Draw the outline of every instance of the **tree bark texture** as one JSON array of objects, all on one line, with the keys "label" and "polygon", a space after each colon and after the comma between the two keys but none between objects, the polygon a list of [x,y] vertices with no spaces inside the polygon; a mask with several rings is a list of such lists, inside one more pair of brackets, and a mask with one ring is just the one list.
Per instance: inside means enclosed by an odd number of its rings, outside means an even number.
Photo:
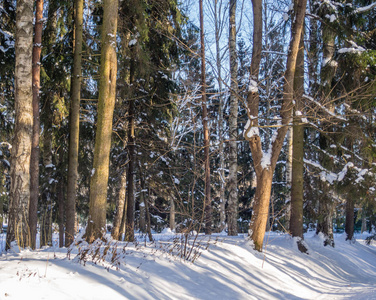
[{"label": "tree bark texture", "polygon": [[254,243],[254,248],[259,251],[262,251],[264,237],[269,215],[269,207],[271,191],[272,184],[273,172],[270,168],[265,168],[257,177],[257,186],[255,195],[252,215],[249,234]]},{"label": "tree bark texture", "polygon": [[42,44],[43,14],[43,0],[36,0],[36,7],[35,20],[34,41],[32,59],[32,84],[33,98],[32,102],[33,110],[33,128],[32,145],[30,163],[30,195],[29,216],[30,236],[31,248],[35,250],[36,246],[37,225],[38,217],[37,213],[38,209],[39,185],[39,161],[40,151],[39,147],[40,131],[40,125],[39,106],[40,98],[39,94],[40,88],[40,60]]},{"label": "tree bark texture", "polygon": [[206,70],[205,53],[204,30],[203,4],[203,0],[199,0],[200,24],[200,46],[201,50],[200,54],[201,58],[201,82],[202,104],[202,109],[203,111],[202,116],[203,120],[204,140],[205,179],[205,195],[204,199],[205,229],[205,234],[211,234],[212,228],[212,217],[211,194],[210,171],[210,147],[208,119],[207,107],[206,86]]},{"label": "tree bark texture", "polygon": [[285,206],[286,204],[285,224],[285,228],[287,232],[290,232],[291,209],[291,197],[292,175],[293,153],[293,126],[291,126],[288,131],[286,137],[287,142],[286,173],[286,186],[287,188]]},{"label": "tree bark texture", "polygon": [[[286,135],[291,118],[294,88],[294,77],[296,65],[296,60],[299,48],[300,39],[303,27],[307,0],[300,0],[295,8],[296,12],[295,22],[293,22],[292,27],[291,39],[287,59],[285,75],[285,81],[283,87],[283,99],[280,111],[281,121],[282,126],[278,128],[275,139],[271,142],[269,151],[271,151],[270,161],[266,163],[263,160],[265,155],[262,149],[260,134],[253,134],[249,137],[249,133],[252,127],[258,127],[258,118],[259,98],[257,89],[251,88],[247,96],[248,106],[249,126],[245,131],[244,136],[249,142],[253,158],[257,181],[256,193],[255,198],[249,233],[254,243],[255,250],[262,251],[263,242],[268,214],[267,209],[269,208],[272,179],[276,164],[283,145],[283,141]],[[262,1],[253,0],[254,28],[254,36],[253,34],[254,47],[252,57],[251,70],[251,87],[255,82],[256,86],[258,78],[262,44]]]},{"label": "tree bark texture", "polygon": [[318,221],[317,225],[316,234],[322,233],[324,236],[324,246],[328,245],[334,247],[333,224],[333,205],[329,194],[328,187],[326,187],[327,183],[323,182],[321,185],[321,189],[323,192],[321,197],[319,201],[319,210]]},{"label": "tree bark texture", "polygon": [[98,105],[98,115],[94,154],[93,173],[90,184],[89,220],[86,233],[86,240],[90,243],[96,239],[101,237],[106,225],[107,188],[109,173],[109,158],[111,143],[112,126],[114,107],[116,95],[116,83],[117,67],[116,44],[117,23],[118,11],[118,0],[103,0],[103,21],[101,35],[101,61]]},{"label": "tree bark texture", "polygon": [[291,207],[290,230],[293,237],[303,238],[303,202],[304,166],[303,162],[304,156],[304,125],[303,125],[300,113],[304,110],[303,96],[304,92],[304,32],[302,31],[297,59],[297,65],[295,73],[294,85],[295,115],[293,119],[293,148],[292,171],[291,198]]},{"label": "tree bark texture", "polygon": [[16,27],[15,50],[16,61],[15,66],[15,124],[11,155],[11,167],[10,172],[11,182],[9,204],[9,224],[6,241],[6,249],[9,249],[12,241],[17,241],[17,245],[22,248],[30,245],[29,218],[30,184],[30,161],[32,138],[33,120],[32,97],[32,61],[33,39],[33,7],[34,1],[28,0],[18,0],[16,11]]},{"label": "tree bark texture", "polygon": [[126,188],[127,174],[126,170],[123,170],[123,172],[120,177],[120,179],[117,196],[116,205],[116,209],[113,226],[112,231],[112,238],[116,240],[120,240],[119,239],[120,228],[124,212],[125,201],[126,197]]},{"label": "tree bark texture", "polygon": [[229,15],[229,42],[230,64],[230,74],[231,78],[230,89],[230,105],[229,128],[229,135],[230,139],[229,146],[229,177],[228,184],[229,194],[227,212],[228,210],[228,236],[236,236],[238,233],[237,218],[238,220],[238,202],[237,171],[238,173],[237,154],[238,126],[237,122],[238,114],[238,102],[237,93],[238,87],[237,74],[238,68],[237,64],[236,43],[236,0],[230,0]]},{"label": "tree bark texture", "polygon": [[[135,201],[134,188],[135,166],[135,161],[136,157],[135,150],[135,117],[134,100],[130,100],[129,105],[129,120],[128,143],[128,153],[129,157],[128,172],[128,179],[127,188],[128,192],[127,199],[127,212],[126,217],[125,240],[128,241],[134,241],[134,237]],[[133,81],[133,76],[134,72],[133,68],[131,68],[131,84]]]},{"label": "tree bark texture", "polygon": [[169,201],[170,203],[170,213],[169,222],[171,231],[174,231],[175,229],[175,203],[173,197],[170,197]]},{"label": "tree bark texture", "polygon": [[80,99],[81,88],[82,70],[82,54],[83,32],[83,12],[84,0],[75,0],[75,7],[74,34],[74,46],[73,71],[71,81],[72,88],[71,93],[70,118],[69,121],[69,142],[68,163],[67,186],[66,215],[65,247],[67,247],[73,242],[75,233],[74,227],[75,221],[77,185],[78,175],[79,134]]},{"label": "tree bark texture", "polygon": [[59,236],[59,248],[64,247],[64,235],[65,231],[64,220],[64,210],[65,212],[64,205],[64,187],[60,186],[59,188],[58,195],[58,210],[59,208],[58,216]]}]

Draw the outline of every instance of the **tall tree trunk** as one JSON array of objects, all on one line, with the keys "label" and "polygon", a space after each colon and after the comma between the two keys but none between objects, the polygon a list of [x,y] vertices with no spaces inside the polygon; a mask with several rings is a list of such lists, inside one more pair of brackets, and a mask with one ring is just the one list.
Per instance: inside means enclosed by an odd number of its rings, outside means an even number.
[{"label": "tall tree trunk", "polygon": [[296,16],[292,25],[291,38],[287,59],[285,76],[285,80],[283,88],[283,102],[280,110],[281,120],[281,125],[278,129],[275,137],[269,146],[268,154],[264,153],[262,149],[261,140],[258,130],[258,113],[259,99],[257,85],[261,55],[262,39],[262,1],[257,0],[253,0],[254,28],[254,33],[253,37],[254,45],[252,56],[251,73],[251,80],[250,87],[247,99],[248,103],[248,113],[249,119],[245,129],[244,136],[249,142],[254,162],[257,181],[256,193],[255,198],[249,233],[254,243],[255,250],[262,251],[263,244],[270,200],[270,195],[273,175],[278,158],[283,145],[283,141],[286,135],[290,121],[293,99],[293,90],[296,62],[301,34],[303,27],[306,5],[306,0],[300,0],[295,8],[296,12]]},{"label": "tall tree trunk", "polygon": [[67,187],[66,214],[66,222],[65,245],[67,247],[73,242],[75,233],[74,229],[76,208],[76,198],[78,174],[79,135],[80,98],[82,73],[82,54],[83,32],[83,12],[84,0],[75,0],[75,7],[74,30],[74,46],[73,71],[71,81],[72,88],[71,95],[70,115],[69,124],[69,141],[68,164]]},{"label": "tall tree trunk", "polygon": [[[148,199],[145,198],[144,201],[145,206],[146,224],[147,222],[146,230],[148,235],[149,241],[153,241],[153,239],[151,229],[151,221],[149,208],[149,204]],[[140,170],[140,180],[141,190],[145,190],[146,188],[145,178]]]},{"label": "tall tree trunk", "polygon": [[[127,203],[126,225],[125,234],[125,241],[134,241],[134,213],[135,203],[134,186],[135,164],[136,155],[135,154],[135,117],[134,100],[130,100],[129,105],[129,120],[128,143],[128,153],[129,157],[128,172],[128,181],[127,188],[128,192]],[[133,76],[134,72],[131,70],[131,84],[133,81]]]},{"label": "tall tree trunk", "polygon": [[33,108],[33,128],[32,145],[30,163],[30,197],[29,216],[30,236],[31,248],[36,249],[37,221],[38,217],[37,214],[39,191],[39,147],[40,129],[39,106],[40,98],[39,94],[40,86],[40,60],[42,43],[43,15],[43,0],[36,0],[35,26],[34,43],[33,47],[32,62],[32,70],[33,100],[32,104]]},{"label": "tall tree trunk", "polygon": [[[41,196],[40,215],[40,247],[52,245],[52,201],[53,195],[55,191],[55,183],[51,181],[51,185],[48,181],[43,191]],[[47,178],[52,178],[54,169],[53,165],[52,134],[52,130],[47,130],[46,133],[45,141],[48,140],[48,143],[45,143],[44,150],[45,151],[43,159],[44,171],[44,175]],[[52,124],[51,118],[46,124]]]},{"label": "tall tree trunk", "polygon": [[265,168],[257,176],[257,184],[255,196],[254,200],[253,211],[251,220],[250,229],[251,239],[253,240],[255,249],[261,252],[263,245],[263,241],[264,237],[269,216],[269,207],[271,191],[272,184],[273,172],[270,168]]},{"label": "tall tree trunk", "polygon": [[139,228],[142,233],[145,233],[146,231],[146,220],[145,203],[145,194],[141,189],[140,193],[139,206]]},{"label": "tall tree trunk", "polygon": [[333,224],[333,207],[328,190],[327,183],[323,183],[319,185],[321,185],[320,190],[322,190],[323,194],[320,200],[319,207],[319,214],[316,232],[316,234],[322,233],[324,236],[324,246],[328,245],[334,247]]},{"label": "tall tree trunk", "polygon": [[220,9],[218,12],[218,0],[215,0],[215,16],[215,27],[216,59],[216,63],[218,76],[217,80],[219,89],[218,126],[219,144],[219,160],[220,158],[219,167],[219,183],[220,187],[219,196],[219,215],[220,217],[219,232],[222,232],[225,228],[226,224],[225,199],[225,176],[224,141],[224,119],[223,121],[224,105],[223,96],[222,94],[223,86],[221,74],[222,63],[220,47],[220,35],[219,22]]},{"label": "tall tree trunk", "polygon": [[123,213],[119,230],[119,234],[118,238],[119,240],[123,240],[123,234],[125,237],[126,227],[127,211],[128,211],[127,206],[128,203],[127,196],[124,197],[126,197],[125,199]]},{"label": "tall tree trunk", "polygon": [[107,188],[109,173],[109,158],[111,143],[112,126],[114,107],[116,95],[116,85],[117,67],[116,44],[117,23],[118,11],[118,0],[103,0],[103,21],[101,33],[101,63],[99,87],[97,128],[96,132],[93,171],[90,184],[89,220],[86,233],[86,240],[90,243],[101,236],[106,225]]},{"label": "tall tree trunk", "polygon": [[291,126],[288,131],[286,137],[287,142],[286,173],[286,186],[287,188],[285,206],[286,204],[285,223],[285,228],[287,232],[290,232],[291,209],[291,197],[292,175],[293,153],[293,126]]},{"label": "tall tree trunk", "polygon": [[169,222],[169,226],[172,232],[173,231],[175,230],[175,213],[176,215],[175,208],[175,202],[173,197],[171,196],[169,197],[170,207],[170,211]]},{"label": "tall tree trunk", "polygon": [[367,225],[366,216],[365,209],[363,206],[362,210],[361,219],[361,233],[363,233],[367,231]]},{"label": "tall tree trunk", "polygon": [[32,61],[33,39],[33,5],[34,1],[28,0],[18,0],[16,11],[16,27],[15,50],[16,63],[15,64],[15,124],[11,155],[11,168],[10,172],[11,182],[9,204],[9,226],[6,241],[6,250],[11,247],[11,242],[16,241],[19,247],[23,248],[30,245],[30,236],[28,224],[29,218],[30,184],[30,161],[32,138],[33,119],[32,98]]},{"label": "tall tree trunk", "polygon": [[[303,239],[303,202],[304,166],[303,162],[304,156],[304,127],[301,116],[304,109],[303,97],[304,91],[304,32],[302,31],[297,59],[294,83],[295,115],[293,121],[293,146],[292,169],[291,200],[291,211],[290,226],[291,236]],[[299,251],[307,252],[306,248],[299,239],[298,244]]]},{"label": "tall tree trunk", "polygon": [[238,87],[237,74],[238,68],[237,64],[236,43],[236,0],[230,0],[229,15],[229,42],[230,64],[230,73],[231,77],[230,90],[230,104],[229,127],[229,136],[230,140],[229,145],[229,176],[228,187],[229,191],[228,206],[228,235],[232,236],[236,236],[238,233],[237,218],[238,220],[238,198],[237,175],[238,170],[237,157],[238,123],[237,125],[238,111],[238,102],[237,93]]},{"label": "tall tree trunk", "polygon": [[346,205],[346,221],[345,225],[346,239],[351,241],[353,240],[354,230],[354,200],[351,196],[347,198]]},{"label": "tall tree trunk", "polygon": [[[330,95],[332,88],[332,83],[336,70],[336,63],[333,59],[334,57],[336,33],[332,27],[324,23],[322,25],[323,53],[323,61],[321,69],[321,80],[322,104],[325,105],[324,101],[330,100]],[[320,198],[319,205],[319,216],[318,220],[317,233],[323,233],[325,237],[324,245],[329,245],[334,247],[333,226],[333,202],[330,196],[328,184],[320,182],[324,196]],[[324,156],[327,155],[323,153],[324,157],[322,159],[324,168],[330,169],[333,165],[332,161]],[[327,138],[324,133],[320,133],[321,144],[327,147]],[[320,13],[323,18],[330,11],[323,5]],[[330,104],[329,110],[334,111],[334,106]],[[331,124],[327,125],[331,127]]]},{"label": "tall tree trunk", "polygon": [[203,120],[204,140],[205,179],[205,194],[204,201],[205,223],[205,234],[211,234],[212,228],[212,217],[211,194],[210,171],[210,161],[209,134],[208,117],[207,108],[206,85],[206,71],[205,52],[204,29],[203,4],[203,0],[199,0],[200,26],[200,46],[201,50],[200,54],[201,58],[201,77],[202,109],[203,111],[202,116]]},{"label": "tall tree trunk", "polygon": [[58,213],[58,217],[59,237],[59,246],[60,248],[64,247],[64,227],[65,229],[64,222],[64,210],[65,212],[64,205],[64,186],[59,186],[58,195],[58,209],[59,209]]},{"label": "tall tree trunk", "polygon": [[128,171],[124,170],[120,177],[120,181],[119,185],[118,190],[116,205],[116,210],[112,231],[112,238],[116,240],[119,240],[119,234],[124,212],[125,199],[126,195],[126,190],[127,172]]},{"label": "tall tree trunk", "polygon": [[6,194],[6,187],[5,182],[6,184],[6,179],[5,168],[3,164],[0,164],[0,232],[2,232],[3,224],[3,219],[4,209],[3,204],[4,206],[4,198],[5,197],[1,196]]}]

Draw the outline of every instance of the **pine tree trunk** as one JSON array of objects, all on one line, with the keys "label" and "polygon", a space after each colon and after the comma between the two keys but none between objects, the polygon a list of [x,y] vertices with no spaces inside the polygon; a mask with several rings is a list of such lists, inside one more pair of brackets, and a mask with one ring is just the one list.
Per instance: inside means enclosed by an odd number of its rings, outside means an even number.
[{"label": "pine tree trunk", "polygon": [[33,101],[32,105],[33,107],[33,130],[32,145],[30,163],[30,196],[29,219],[31,246],[32,250],[36,248],[37,223],[38,215],[37,217],[39,190],[39,153],[40,155],[39,147],[40,129],[39,106],[40,98],[39,94],[40,88],[40,60],[42,43],[43,11],[43,0],[36,0],[35,29],[33,51],[32,59]]},{"label": "pine tree trunk", "polygon": [[151,230],[151,221],[149,208],[149,204],[147,199],[145,199],[145,209],[147,225],[147,230],[149,241],[153,241],[152,233]]},{"label": "pine tree trunk", "polygon": [[109,158],[111,143],[112,126],[114,107],[116,95],[116,85],[117,67],[116,44],[117,19],[118,13],[118,0],[103,0],[103,21],[101,33],[101,63],[99,87],[97,128],[96,132],[93,171],[90,184],[89,220],[86,233],[86,240],[90,243],[96,239],[101,237],[106,225],[107,188],[109,173]]},{"label": "pine tree trunk", "polygon": [[6,250],[10,248],[11,242],[16,241],[19,247],[23,248],[30,245],[29,218],[30,184],[30,158],[31,152],[33,120],[32,98],[32,61],[33,39],[33,7],[34,1],[28,0],[18,0],[16,12],[16,28],[15,51],[16,62],[15,65],[15,119],[14,136],[12,144],[11,159],[11,168],[10,172],[11,182],[9,204],[9,224],[6,241]]},{"label": "pine tree trunk", "polygon": [[[135,202],[134,187],[135,165],[135,161],[136,157],[135,152],[135,117],[134,102],[132,99],[129,103],[129,120],[128,143],[128,153],[129,157],[128,172],[128,182],[127,187],[128,191],[127,204],[126,224],[125,233],[125,240],[133,242],[134,240],[134,212]],[[133,82],[133,71],[131,71],[131,82]]]},{"label": "pine tree trunk", "polygon": [[[303,162],[304,156],[304,126],[300,117],[301,113],[304,109],[303,97],[304,91],[304,32],[302,31],[296,65],[294,84],[295,114],[293,121],[293,147],[292,170],[291,199],[291,211],[290,226],[291,236],[303,239],[303,202],[304,166]],[[299,240],[298,245],[302,250],[302,246]]]},{"label": "pine tree trunk", "polygon": [[58,216],[59,236],[59,246],[60,248],[64,246],[64,210],[64,190],[65,184],[62,184],[63,178],[61,178],[60,184],[58,188],[58,196],[57,194],[58,200]]},{"label": "pine tree trunk", "polygon": [[145,201],[146,203],[145,194],[145,185],[143,176],[142,171],[141,165],[139,166],[140,184],[141,189],[140,194],[140,201],[139,206],[140,208],[139,225],[141,232],[145,233],[146,231],[146,216]]},{"label": "pine tree trunk", "polygon": [[346,221],[345,225],[346,239],[352,241],[354,233],[354,201],[352,197],[348,197],[346,204]]},{"label": "pine tree trunk", "polygon": [[[326,100],[330,99],[330,95],[332,88],[332,80],[335,74],[336,68],[336,64],[332,61],[334,56],[335,46],[334,48],[335,43],[336,33],[332,27],[325,23],[324,22],[322,28],[323,50],[323,64],[321,68],[321,84],[322,100]],[[329,245],[334,247],[333,228],[333,202],[330,196],[328,183],[321,183],[323,195],[319,201],[319,212],[318,223],[316,233],[323,233],[325,237],[324,246]],[[333,167],[333,162],[324,156],[327,154],[323,154],[322,161],[325,168],[329,169]],[[321,144],[326,148],[327,142],[327,137],[322,133],[320,133]],[[323,9],[320,14],[324,16],[330,11]],[[334,105],[331,103],[329,110],[334,111]]]},{"label": "pine tree trunk", "polygon": [[321,182],[319,187],[322,192],[322,196],[321,196],[319,204],[318,219],[316,231],[316,234],[322,233],[324,236],[324,246],[330,245],[330,246],[334,247],[333,224],[333,205],[330,197],[328,184],[325,182]]},{"label": "pine tree trunk", "polygon": [[2,232],[3,224],[4,204],[4,199],[2,195],[5,195],[6,185],[5,187],[6,177],[5,172],[5,168],[2,163],[1,165],[0,163],[0,232]]},{"label": "pine tree trunk", "polygon": [[205,234],[211,234],[212,230],[212,217],[211,194],[210,171],[210,154],[208,117],[207,108],[206,85],[206,72],[205,53],[204,30],[203,7],[203,0],[199,0],[200,22],[200,28],[201,68],[201,79],[202,107],[203,113],[202,113],[204,136],[204,143],[205,177],[205,193],[204,202],[205,224]]},{"label": "pine tree trunk", "polygon": [[116,210],[112,231],[112,238],[119,241],[119,237],[120,229],[124,213],[124,209],[126,196],[126,190],[127,174],[126,170],[124,170],[120,177],[120,180],[118,190],[116,205]]},{"label": "pine tree trunk", "polygon": [[83,12],[84,0],[75,0],[75,7],[74,34],[74,46],[73,71],[71,81],[72,88],[71,95],[70,115],[69,124],[69,142],[68,163],[67,186],[66,215],[66,222],[65,245],[67,247],[73,242],[75,233],[74,229],[76,208],[76,199],[78,172],[79,136],[80,95],[81,89],[82,48],[83,38]]},{"label": "pine tree trunk", "polygon": [[[44,177],[49,179],[53,177],[53,145],[53,134],[52,130],[53,120],[53,111],[52,107],[53,103],[52,94],[48,95],[46,100],[45,111],[47,118],[44,125],[47,130],[44,130],[43,137],[43,173]],[[48,245],[52,239],[52,235],[51,228],[52,224],[49,222],[50,218],[49,216],[52,212],[51,205],[53,192],[55,183],[53,182],[45,181],[43,187],[41,195],[40,212],[40,247]]]},{"label": "pine tree trunk", "polygon": [[[40,216],[40,247],[52,245],[52,200],[55,189],[55,184],[53,181],[50,185],[49,181],[44,188],[41,195]],[[44,155],[43,159],[44,171],[44,176],[47,178],[52,178],[54,169],[53,170],[52,141],[52,130],[47,130],[44,138],[45,142],[48,141],[44,146]],[[52,124],[52,119],[50,118],[46,124]]]},{"label": "pine tree trunk", "polygon": [[230,90],[230,105],[229,128],[229,135],[230,139],[229,146],[229,176],[228,187],[229,191],[228,206],[228,236],[236,236],[238,233],[237,218],[238,220],[238,198],[237,175],[238,170],[237,157],[237,153],[238,127],[237,123],[238,113],[238,103],[237,92],[238,88],[237,75],[238,68],[237,64],[236,43],[236,0],[230,0],[229,17],[229,42],[230,64],[230,73],[231,77]]}]

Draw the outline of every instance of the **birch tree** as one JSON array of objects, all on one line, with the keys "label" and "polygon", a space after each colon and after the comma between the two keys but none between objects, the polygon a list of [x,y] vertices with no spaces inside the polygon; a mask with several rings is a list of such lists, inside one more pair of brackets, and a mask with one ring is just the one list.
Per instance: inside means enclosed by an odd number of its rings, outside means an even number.
[{"label": "birch tree", "polygon": [[16,57],[15,72],[15,122],[14,135],[12,144],[10,178],[11,176],[11,182],[9,204],[9,224],[6,241],[6,250],[10,248],[13,241],[16,241],[19,247],[23,248],[30,245],[30,234],[28,225],[29,219],[30,187],[30,161],[32,137],[33,120],[32,99],[32,62],[33,40],[33,6],[34,2],[30,0],[18,0],[16,11],[16,27],[15,50]]},{"label": "birch tree", "polygon": [[230,104],[229,127],[229,136],[230,140],[229,145],[229,176],[228,187],[229,191],[228,206],[228,235],[233,236],[237,235],[238,231],[237,225],[238,205],[238,199],[237,174],[238,170],[237,157],[238,123],[237,125],[238,111],[238,98],[237,94],[238,86],[237,75],[238,69],[237,65],[236,42],[236,0],[230,0],[229,15],[229,42],[230,64]]}]

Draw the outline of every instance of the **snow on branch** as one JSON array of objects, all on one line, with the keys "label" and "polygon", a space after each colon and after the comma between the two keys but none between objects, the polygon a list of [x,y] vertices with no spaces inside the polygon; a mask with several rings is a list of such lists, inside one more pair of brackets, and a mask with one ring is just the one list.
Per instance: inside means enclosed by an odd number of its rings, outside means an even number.
[{"label": "snow on branch", "polygon": [[349,41],[352,47],[346,48],[342,48],[338,50],[338,53],[342,54],[345,53],[351,53],[360,54],[365,51],[366,51],[366,49],[358,45],[354,42],[353,41]]},{"label": "snow on branch", "polygon": [[340,172],[336,173],[330,171],[325,168],[320,164],[316,162],[310,160],[304,159],[304,163],[308,165],[310,165],[320,170],[321,171],[319,175],[320,179],[324,182],[327,182],[332,185],[333,183],[337,182],[337,183],[342,181],[346,176],[349,170],[352,169],[356,171],[357,172],[355,181],[354,182],[358,184],[363,181],[364,181],[364,176],[367,174],[371,175],[374,174],[370,172],[369,169],[362,169],[355,166],[352,162],[348,162],[343,168]]},{"label": "snow on branch", "polygon": [[328,114],[333,117],[342,121],[346,121],[348,120],[344,117],[340,115],[338,115],[331,111],[325,107],[320,103],[310,96],[309,96],[305,94],[304,93],[303,97],[308,100],[312,102]]},{"label": "snow on branch", "polygon": [[359,13],[363,13],[368,11],[374,8],[375,6],[376,8],[376,2],[373,3],[369,5],[364,7],[360,7],[354,10],[353,14],[354,12],[354,14]]}]

